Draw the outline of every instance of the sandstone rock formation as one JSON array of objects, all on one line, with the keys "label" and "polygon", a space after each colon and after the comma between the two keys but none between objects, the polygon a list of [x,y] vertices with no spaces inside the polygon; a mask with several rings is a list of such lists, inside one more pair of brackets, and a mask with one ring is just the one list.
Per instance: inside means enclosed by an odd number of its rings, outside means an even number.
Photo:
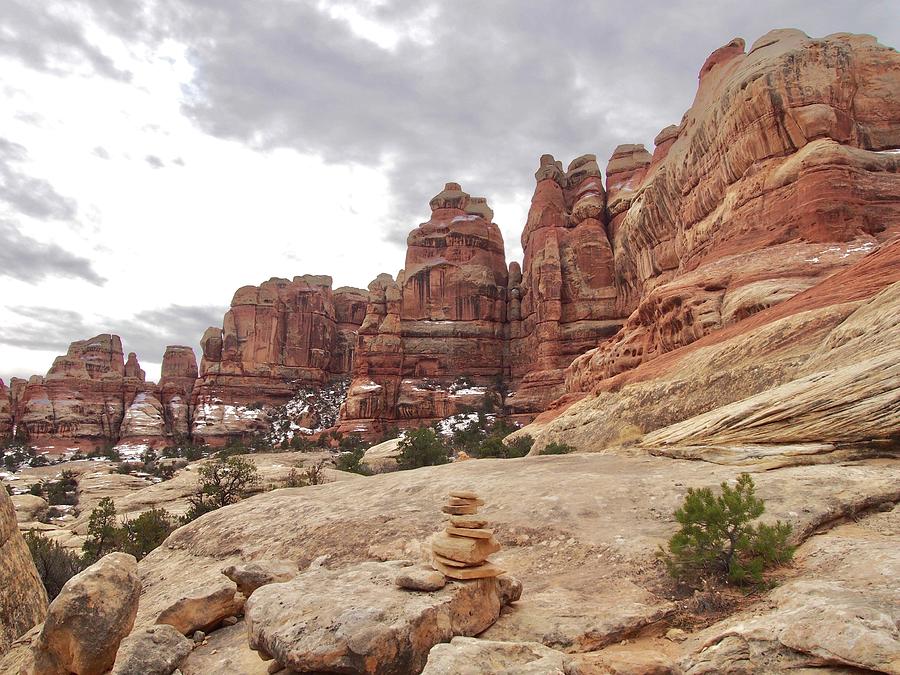
[{"label": "sandstone rock formation", "polygon": [[552,440],[562,440],[581,448],[635,446],[660,454],[722,462],[772,465],[834,460],[883,453],[900,426],[896,364],[900,354],[900,241],[890,244],[791,299],[601,383],[595,393],[542,417],[524,431],[536,435],[535,449]]},{"label": "sandstone rock formation", "polygon": [[606,195],[595,155],[585,155],[572,161],[566,172],[551,155],[544,155],[536,175],[537,185],[522,237],[524,260],[521,272],[515,262],[510,268],[508,367],[511,393],[506,402],[514,413],[536,413],[546,409],[550,402],[564,393],[564,370],[574,358],[616,332],[621,324],[621,312],[617,309],[614,281],[614,257],[606,227],[607,220]]},{"label": "sandstone rock formation", "polygon": [[12,403],[10,390],[0,377],[0,438],[5,438],[12,435],[13,426]]},{"label": "sandstone rock formation", "polygon": [[158,625],[134,632],[122,641],[119,647],[111,675],[171,675],[191,652],[193,643],[172,627],[167,625]]},{"label": "sandstone rock formation", "polygon": [[193,388],[198,376],[198,368],[194,350],[186,346],[167,346],[162,360],[160,381],[158,385],[160,401],[165,409],[166,430],[169,435],[175,438],[185,438],[191,434],[191,405]]},{"label": "sandstone rock formation", "polygon": [[0,653],[5,653],[11,642],[43,620],[47,611],[47,595],[36,569],[29,550],[18,529],[16,513],[12,503],[4,487],[0,486]]},{"label": "sandstone rock formation", "polygon": [[101,675],[113,666],[120,641],[133,629],[141,588],[135,557],[122,553],[111,553],[67,582],[59,595],[50,605],[47,616],[34,647],[34,672],[38,675]]},{"label": "sandstone rock formation", "polygon": [[653,160],[638,146],[619,146],[607,170],[608,211],[616,274],[617,307],[629,316],[622,331],[573,363],[567,379],[569,391],[589,392],[604,380],[728,326],[807,289],[900,233],[900,155],[878,151],[900,146],[900,97],[889,82],[900,57],[868,36],[834,35],[818,41],[790,29],[763,35],[746,54],[741,39],[714,53],[703,67],[696,99],[677,129],[668,128],[661,133]]},{"label": "sandstone rock formation", "polygon": [[431,200],[432,217],[409,234],[405,267],[395,280],[388,275],[381,275],[369,285],[369,301],[364,322],[360,328],[352,382],[342,413],[341,429],[348,432],[374,430],[390,424],[413,424],[442,418],[460,411],[463,405],[473,403],[450,392],[450,384],[459,376],[467,376],[480,388],[476,399],[482,403],[488,388],[503,374],[504,332],[508,278],[502,235],[484,198],[472,198],[453,182]]},{"label": "sandstone rock formation", "polygon": [[226,577],[221,576],[212,583],[194,588],[187,594],[162,611],[157,618],[156,623],[174,626],[177,631],[185,635],[192,635],[197,631],[206,631],[219,625],[223,619],[239,613],[243,607],[243,598],[237,594],[237,584]]},{"label": "sandstone rock formation", "polygon": [[138,394],[150,388],[143,378],[143,373],[132,354],[126,367],[121,340],[118,336],[106,334],[72,343],[66,355],[57,358],[45,377],[33,376],[16,401],[15,417],[17,425],[22,427],[32,445],[62,453],[68,447],[90,449],[117,441],[126,409]]},{"label": "sandstone rock formation", "polygon": [[487,578],[469,582],[450,582],[443,588],[430,593],[408,593],[391,583],[404,563],[376,563],[368,562],[337,571],[322,568],[306,572],[287,583],[267,585],[256,591],[247,602],[246,617],[251,647],[290,670],[302,672],[354,672],[380,674],[420,672],[432,645],[458,635],[476,635],[491,625],[500,614],[501,602],[497,579]]},{"label": "sandstone rock formation", "polygon": [[238,289],[225,316],[222,329],[208,328],[201,341],[202,355],[199,377],[192,394],[193,411],[192,432],[198,439],[216,442],[224,438],[267,428],[266,420],[259,409],[262,404],[282,404],[288,401],[297,389],[305,385],[321,385],[347,374],[353,355],[357,329],[362,319],[363,291],[347,288],[331,291],[331,277],[306,275],[292,280],[273,278],[257,287],[249,286]]},{"label": "sandstone rock formation", "polygon": [[289,581],[299,573],[297,563],[289,560],[261,560],[239,565],[231,565],[222,570],[223,574],[235,583],[239,592],[248,599],[256,589],[265,585]]}]

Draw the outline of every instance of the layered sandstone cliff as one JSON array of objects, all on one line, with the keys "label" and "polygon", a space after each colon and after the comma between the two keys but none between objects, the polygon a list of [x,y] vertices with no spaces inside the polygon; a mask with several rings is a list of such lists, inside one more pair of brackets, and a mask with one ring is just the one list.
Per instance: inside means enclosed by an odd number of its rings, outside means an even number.
[{"label": "layered sandstone cliff", "polygon": [[795,30],[778,30],[761,37],[748,51],[740,38],[715,51],[701,68],[696,99],[679,124],[660,131],[652,154],[639,144],[619,145],[607,163],[605,185],[595,155],[583,155],[564,167],[549,154],[541,158],[534,195],[522,235],[524,261],[506,264],[502,238],[485,199],[470,196],[453,182],[431,200],[431,218],[410,233],[404,269],[394,278],[383,273],[367,290],[332,288],[329,276],[276,279],[237,290],[221,327],[208,329],[201,340],[202,359],[198,370],[188,347],[167,349],[159,388],[145,382],[136,358],[123,359],[119,338],[103,336],[74,345],[45,378],[11,383],[9,415],[0,401],[0,433],[14,421],[43,444],[123,440],[133,442],[189,436],[212,442],[268,429],[270,407],[287,402],[293,394],[352,377],[339,425],[343,431],[375,432],[388,426],[414,426],[474,408],[496,405],[525,422],[553,404],[612,388],[616,378],[787,301],[885,245],[900,232],[900,134],[900,96],[896,86],[900,57],[870,37],[839,34],[815,40]]},{"label": "layered sandstone cliff", "polygon": [[[470,197],[457,183],[450,183],[430,201],[432,217],[409,234],[406,263],[396,280],[384,273],[370,284],[368,306],[359,337],[349,393],[341,413],[342,429],[349,431],[372,431],[390,424],[408,425],[427,422],[457,413],[467,407],[483,405],[491,387],[503,378],[508,276],[502,236],[485,199]],[[460,377],[472,385],[456,389],[451,384]]]},{"label": "layered sandstone cliff", "polygon": [[600,382],[790,298],[896,236],[900,228],[900,154],[879,152],[900,145],[900,94],[896,85],[900,56],[871,37],[840,34],[814,40],[795,30],[778,30],[761,37],[747,53],[740,38],[717,50],[703,65],[696,99],[678,127],[669,127],[659,134],[653,158],[639,146],[619,146],[607,169],[607,189],[618,306],[628,317],[622,332],[574,362],[567,378],[570,391],[589,391]]},{"label": "layered sandstone cliff", "polygon": [[66,354],[57,358],[45,377],[33,376],[20,392],[14,392],[15,423],[22,428],[33,445],[60,453],[69,448],[90,450],[118,441],[126,410],[140,393],[152,391],[154,385],[146,383],[135,354],[131,353],[126,364],[120,337],[108,334],[103,334],[72,343]]},{"label": "layered sandstone cliff", "polygon": [[236,292],[221,328],[208,328],[201,341],[202,355],[198,378],[191,395],[193,407],[192,432],[199,439],[216,442],[230,436],[237,436],[268,428],[263,404],[283,404],[302,386],[321,386],[348,373],[356,343],[356,331],[362,319],[367,295],[357,289],[343,288],[333,291],[331,277],[307,275],[290,280],[274,278],[258,286],[246,286]]}]

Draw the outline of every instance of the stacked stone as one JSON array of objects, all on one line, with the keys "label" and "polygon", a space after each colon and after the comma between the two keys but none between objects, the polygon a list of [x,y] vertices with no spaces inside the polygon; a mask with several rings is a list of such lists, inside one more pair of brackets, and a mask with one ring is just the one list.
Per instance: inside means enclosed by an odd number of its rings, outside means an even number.
[{"label": "stacked stone", "polygon": [[500,550],[500,544],[494,539],[492,530],[485,528],[487,521],[477,515],[479,507],[485,504],[474,492],[462,490],[450,491],[448,502],[442,508],[443,512],[449,514],[449,524],[445,530],[434,537],[432,543],[432,564],[435,569],[451,579],[466,580],[500,576],[504,571],[487,560],[488,556]]}]

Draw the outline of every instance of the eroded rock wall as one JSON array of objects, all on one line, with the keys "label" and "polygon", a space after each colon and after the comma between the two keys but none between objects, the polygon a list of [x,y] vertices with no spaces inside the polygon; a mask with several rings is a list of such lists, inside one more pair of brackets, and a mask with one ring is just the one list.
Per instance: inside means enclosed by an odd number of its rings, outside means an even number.
[{"label": "eroded rock wall", "polygon": [[362,292],[357,289],[341,289],[333,293],[331,277],[307,275],[290,279],[273,278],[259,286],[246,286],[237,290],[221,327],[207,329],[201,341],[202,355],[198,379],[192,391],[193,416],[191,422],[193,435],[204,441],[213,442],[267,428],[265,414],[260,408],[264,404],[284,404],[301,386],[319,386],[345,375],[351,362],[358,320],[362,320]]},{"label": "eroded rock wall", "polygon": [[900,97],[896,84],[900,60],[896,51],[879,45],[873,37],[841,34],[815,40],[796,30],[778,30],[761,37],[747,53],[740,38],[717,50],[702,67],[696,99],[679,126],[662,130],[652,157],[639,146],[619,146],[607,167],[609,228],[614,254],[617,307],[628,318],[622,331],[573,363],[568,375],[569,391],[588,392],[602,381],[788,299],[882,245],[900,232],[900,154],[880,151],[900,146]]},{"label": "eroded rock wall", "polygon": [[12,642],[45,618],[47,611],[47,595],[36,569],[27,545],[18,529],[15,509],[4,487],[0,491],[0,654],[4,654]]},{"label": "eroded rock wall", "polygon": [[126,364],[120,337],[109,334],[102,334],[89,339],[73,342],[64,356],[58,356],[45,377],[33,376],[15,397],[15,421],[25,432],[31,444],[52,454],[62,454],[68,449],[90,450],[119,440],[124,414],[140,392],[154,392],[155,386],[144,381],[144,375],[134,354],[130,354]]},{"label": "eroded rock wall", "polygon": [[[449,183],[431,201],[431,218],[410,233],[405,266],[396,279],[383,273],[369,285],[369,301],[359,337],[348,397],[342,409],[342,430],[354,432],[374,431],[391,424],[410,426],[455,414],[467,406],[481,406],[495,383],[503,378],[508,276],[502,236],[485,199],[468,195],[455,183]],[[474,386],[453,390],[452,384],[460,376]]]}]

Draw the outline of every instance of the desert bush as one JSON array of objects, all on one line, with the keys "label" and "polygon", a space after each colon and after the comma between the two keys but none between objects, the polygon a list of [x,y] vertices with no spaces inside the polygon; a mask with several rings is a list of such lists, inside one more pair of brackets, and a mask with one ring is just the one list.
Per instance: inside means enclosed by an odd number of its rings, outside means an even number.
[{"label": "desert bush", "polygon": [[329,482],[324,470],[324,464],[320,463],[309,467],[302,471],[292,467],[286,482],[286,487],[303,487],[313,485],[320,485]]},{"label": "desert bush", "polygon": [[504,436],[497,435],[488,437],[481,445],[475,453],[475,456],[482,458],[502,458],[502,459],[523,457],[527,455],[534,443],[534,439],[529,435],[524,435],[511,440],[508,443],[503,441]]},{"label": "desert bush", "polygon": [[56,598],[64,585],[71,577],[83,570],[85,566],[79,556],[63,547],[58,543],[30,530],[24,536],[39,576],[45,588],[50,601]]},{"label": "desert bush", "polygon": [[105,496],[91,512],[89,519],[87,537],[82,547],[82,557],[87,567],[109,553],[121,550],[122,532],[118,524],[116,508],[111,498]]},{"label": "desert bush", "polygon": [[150,510],[142,513],[135,519],[123,523],[118,538],[120,542],[120,550],[133,555],[136,559],[140,560],[160,545],[177,526],[177,521],[164,509],[155,507]]},{"label": "desert bush", "polygon": [[764,502],[755,495],[755,486],[749,474],[742,473],[733,488],[726,482],[721,483],[721,494],[715,496],[709,488],[689,489],[683,504],[674,514],[681,528],[668,542],[668,549],[658,552],[672,576],[682,581],[693,582],[707,575],[723,577],[735,584],[760,583],[766,569],[788,562],[793,557],[794,547],[787,542],[792,529],[790,524],[778,521],[773,525],[750,523],[765,511]]},{"label": "desert bush", "polygon": [[340,470],[355,473],[362,475],[370,475],[371,473],[366,465],[362,464],[362,460],[366,450],[362,447],[358,447],[341,453],[335,460],[336,468]]},{"label": "desert bush", "polygon": [[189,522],[206,513],[236,502],[243,498],[249,489],[256,485],[259,481],[257,468],[253,462],[241,456],[220,457],[199,468],[199,477],[198,484],[193,493],[188,499],[190,506],[183,519],[184,522]]},{"label": "desert bush", "polygon": [[557,455],[568,454],[577,450],[572,446],[565,443],[555,442],[551,442],[544,447],[541,451],[540,455]]},{"label": "desert bush", "polygon": [[440,436],[431,428],[420,428],[407,432],[405,437],[400,442],[399,446],[398,465],[401,470],[444,464],[449,462],[449,451]]},{"label": "desert bush", "polygon": [[71,471],[63,471],[61,475],[58,479],[48,481],[44,484],[43,489],[47,496],[48,503],[51,505],[75,505],[77,502],[77,485],[76,474]]}]

